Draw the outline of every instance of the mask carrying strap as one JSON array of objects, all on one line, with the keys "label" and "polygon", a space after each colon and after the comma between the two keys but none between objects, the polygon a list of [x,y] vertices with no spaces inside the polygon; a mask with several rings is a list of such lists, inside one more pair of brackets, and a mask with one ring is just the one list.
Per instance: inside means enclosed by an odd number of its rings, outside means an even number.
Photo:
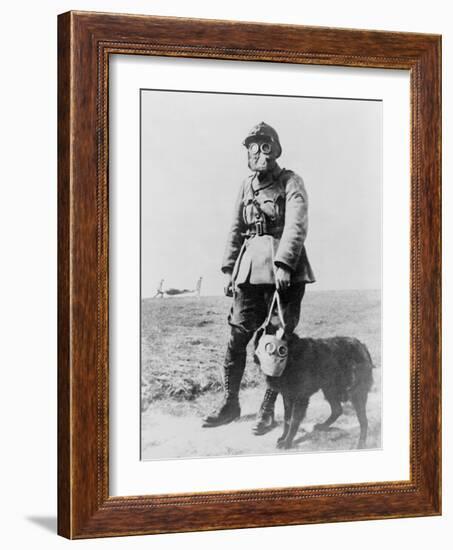
[{"label": "mask carrying strap", "polygon": [[[284,320],[282,309],[280,296],[278,291],[276,287],[273,297],[269,310],[267,318],[263,326],[264,329],[269,325],[272,314],[276,302],[277,308],[279,319],[284,331],[286,330],[286,324]],[[271,240],[272,263],[274,274],[274,278],[276,282],[276,271],[274,261],[274,244]]]},{"label": "mask carrying strap", "polygon": [[279,290],[275,290],[273,297],[265,323],[264,322],[263,328],[267,328],[267,327],[270,323],[270,322],[275,304],[277,304],[277,309],[280,322],[284,330],[286,329],[286,325],[283,316],[280,298],[278,291]]}]

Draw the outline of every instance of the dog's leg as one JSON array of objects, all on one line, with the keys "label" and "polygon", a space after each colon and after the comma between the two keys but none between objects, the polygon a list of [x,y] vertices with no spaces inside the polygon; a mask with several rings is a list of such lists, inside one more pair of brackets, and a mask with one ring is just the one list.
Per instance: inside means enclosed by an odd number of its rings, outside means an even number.
[{"label": "dog's leg", "polygon": [[360,434],[357,448],[362,449],[366,447],[366,442],[368,426],[368,422],[366,412],[366,406],[368,393],[366,389],[358,387],[352,394],[351,399],[352,403],[356,411],[360,427]]},{"label": "dog's leg", "polygon": [[280,437],[277,441],[278,444],[285,439],[288,432],[291,415],[292,409],[292,400],[286,392],[282,394],[284,406],[284,431]]},{"label": "dog's leg", "polygon": [[339,417],[342,414],[343,410],[341,403],[338,397],[334,391],[323,391],[324,395],[329,404],[331,409],[331,413],[329,417],[323,423],[319,423],[314,426],[314,429],[322,431],[328,429]]},{"label": "dog's leg", "polygon": [[309,402],[309,398],[303,397],[295,400],[292,407],[291,416],[288,429],[285,438],[278,441],[277,443],[277,447],[283,449],[287,449],[291,448],[293,440],[297,432],[301,422],[305,415]]}]

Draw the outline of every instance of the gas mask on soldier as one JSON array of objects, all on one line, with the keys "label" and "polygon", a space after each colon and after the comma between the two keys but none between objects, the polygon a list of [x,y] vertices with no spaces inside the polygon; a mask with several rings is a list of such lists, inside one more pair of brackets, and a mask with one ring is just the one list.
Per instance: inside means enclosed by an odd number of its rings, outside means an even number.
[{"label": "gas mask on soldier", "polygon": [[276,147],[268,140],[258,137],[256,141],[250,141],[248,145],[248,165],[251,170],[255,172],[266,172],[274,168],[276,160]]}]

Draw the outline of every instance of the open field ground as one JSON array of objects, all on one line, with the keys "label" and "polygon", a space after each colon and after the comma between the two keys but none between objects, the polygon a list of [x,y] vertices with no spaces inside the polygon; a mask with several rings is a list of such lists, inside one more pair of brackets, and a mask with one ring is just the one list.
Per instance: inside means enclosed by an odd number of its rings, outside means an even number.
[{"label": "open field ground", "polygon": [[[250,352],[241,390],[241,419],[229,425],[212,429],[201,429],[201,417],[212,409],[222,399],[221,369],[229,332],[226,320],[232,299],[222,297],[144,299],[142,305],[142,457],[146,459],[274,453],[276,440],[282,431],[283,406],[279,397],[276,407],[277,428],[262,437],[252,436],[251,429],[265,388],[263,375],[253,361]],[[379,448],[381,444],[381,320],[379,291],[334,291],[316,292],[308,290],[302,304],[301,321],[296,331],[301,337],[355,336],[367,345],[374,363],[374,382],[367,407],[369,422],[368,448]],[[344,450],[354,448],[358,438],[358,423],[352,407],[347,403],[344,413],[326,433],[312,432],[312,425],[328,417],[329,408],[320,391],[312,399],[305,419],[296,437],[294,451]]]}]

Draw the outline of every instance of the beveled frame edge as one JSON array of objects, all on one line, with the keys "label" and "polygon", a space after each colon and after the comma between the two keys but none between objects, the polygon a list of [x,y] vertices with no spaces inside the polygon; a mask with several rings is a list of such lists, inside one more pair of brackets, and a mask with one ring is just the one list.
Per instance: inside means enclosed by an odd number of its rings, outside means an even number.
[{"label": "beveled frame edge", "polygon": [[[440,124],[441,90],[440,85],[441,37],[434,35],[341,29],[80,12],[69,12],[59,16],[58,27],[58,257],[58,533],[71,539],[75,538],[218,529],[432,515],[441,514],[441,382],[440,378],[441,224],[441,135]],[[410,481],[294,488],[125,497],[109,497],[108,481],[108,59],[111,54],[132,54],[405,69],[411,72],[411,424]]]}]

